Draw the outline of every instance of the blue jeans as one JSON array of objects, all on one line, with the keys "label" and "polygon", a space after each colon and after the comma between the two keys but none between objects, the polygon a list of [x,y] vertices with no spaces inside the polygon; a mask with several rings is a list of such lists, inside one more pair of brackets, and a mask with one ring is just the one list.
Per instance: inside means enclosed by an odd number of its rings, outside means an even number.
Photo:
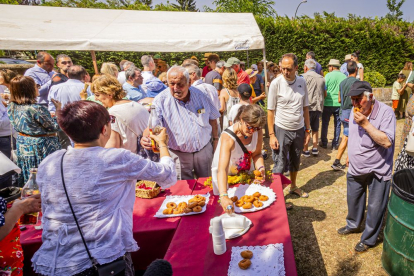
[{"label": "blue jeans", "polygon": [[332,146],[338,146],[341,130],[341,122],[339,116],[340,107],[336,107],[324,106],[322,114],[322,124],[321,137],[321,141],[324,146],[327,146],[328,142],[327,136],[330,119],[330,118],[333,114],[334,117],[334,138],[332,141]]}]

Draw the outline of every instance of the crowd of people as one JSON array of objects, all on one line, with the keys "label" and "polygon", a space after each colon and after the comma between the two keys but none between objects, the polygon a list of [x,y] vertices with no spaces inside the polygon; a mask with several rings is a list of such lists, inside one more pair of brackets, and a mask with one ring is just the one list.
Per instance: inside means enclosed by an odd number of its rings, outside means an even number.
[{"label": "crowd of people", "polygon": [[[13,172],[0,177],[0,187],[23,186],[29,179],[30,169],[38,168],[37,181],[42,195],[16,201],[0,220],[0,242],[7,235],[19,235],[15,225],[19,215],[39,210],[43,212],[43,244],[31,259],[35,271],[43,275],[95,275],[95,268],[85,252],[89,250],[94,260],[101,265],[123,259],[126,275],[134,275],[130,253],[139,249],[132,235],[132,214],[135,197],[135,184],[138,179],[156,181],[163,189],[172,186],[176,181],[212,176],[213,193],[218,195],[224,211],[232,213],[235,205],[228,195],[227,176],[257,169],[265,178],[264,130],[267,126],[274,167],[272,173],[288,173],[291,181],[289,193],[305,198],[310,195],[298,187],[297,179],[302,157],[319,156],[319,147],[327,148],[329,144],[327,136],[330,119],[334,119],[334,137],[329,146],[338,152],[331,168],[342,171],[349,165],[347,176],[348,212],[345,226],[337,231],[342,235],[363,231],[361,240],[355,247],[356,252],[363,252],[376,243],[388,200],[395,142],[396,112],[401,116],[407,112],[397,169],[414,167],[414,158],[405,153],[405,141],[410,132],[414,110],[413,97],[409,98],[414,82],[411,63],[407,63],[394,84],[395,97],[392,108],[374,98],[371,85],[364,80],[364,67],[359,61],[360,51],[345,56],[344,63],[331,58],[326,75],[314,52],[307,53],[302,75],[299,75],[298,57],[291,53],[283,55],[277,63],[263,60],[246,69],[246,64],[235,56],[223,61],[216,53],[205,53],[203,69],[195,56],[171,67],[158,56],[143,55],[140,69],[131,61],[123,60],[119,64],[103,62],[99,73],[91,77],[82,65],[75,65],[68,55],[58,55],[55,60],[48,52],[38,52],[36,65],[21,76],[9,70],[0,70],[0,83],[6,88],[0,107],[0,151],[9,158],[16,148],[17,164],[22,171],[17,177]],[[13,260],[16,268],[13,275],[21,273],[21,260]],[[367,222],[362,226],[368,188]],[[81,236],[74,220],[75,213],[82,226]],[[343,165],[341,160],[348,146],[348,157]],[[286,209],[293,209],[292,203],[286,202]],[[267,103],[267,115],[264,109],[265,99]],[[93,231],[99,226],[100,232]]]}]

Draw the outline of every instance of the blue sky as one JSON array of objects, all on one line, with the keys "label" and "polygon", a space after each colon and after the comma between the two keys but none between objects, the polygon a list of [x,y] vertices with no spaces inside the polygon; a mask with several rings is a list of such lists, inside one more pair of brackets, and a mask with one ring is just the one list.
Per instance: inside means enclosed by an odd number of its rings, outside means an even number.
[{"label": "blue sky", "polygon": [[[388,13],[388,9],[386,5],[387,0],[312,0],[308,0],[308,2],[301,5],[298,11],[298,15],[305,15],[312,16],[316,12],[321,12],[326,11],[330,13],[334,12],[338,16],[345,17],[350,13],[368,17],[384,16]],[[289,17],[293,17],[296,9],[301,0],[274,0],[275,4],[274,7],[279,15],[288,15]],[[414,11],[414,0],[406,0],[402,7],[404,14],[403,19],[410,21],[414,21],[414,14],[410,15],[410,11]],[[213,0],[196,0],[197,6],[202,11],[204,6],[214,7]],[[153,0],[153,4],[166,3],[168,0]],[[170,3],[176,3],[176,0],[170,0]]]}]

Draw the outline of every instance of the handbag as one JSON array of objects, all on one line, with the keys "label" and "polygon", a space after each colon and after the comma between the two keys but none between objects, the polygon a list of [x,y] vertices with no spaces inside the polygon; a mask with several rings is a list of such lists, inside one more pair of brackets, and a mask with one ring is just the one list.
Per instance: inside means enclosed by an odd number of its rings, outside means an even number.
[{"label": "handbag", "polygon": [[251,164],[251,152],[248,151],[245,146],[236,134],[231,130],[227,128],[225,131],[227,133],[233,137],[237,142],[241,148],[244,153],[244,158],[243,156],[244,162],[239,163],[240,169],[239,167],[239,172],[242,171],[246,171],[250,170]]},{"label": "handbag", "polygon": [[95,258],[92,257],[90,252],[86,244],[83,234],[81,230],[68,195],[64,179],[63,168],[63,161],[64,157],[67,152],[62,155],[61,164],[61,176],[64,189],[70,208],[78,229],[89,258],[91,261],[94,268],[96,272],[95,274],[101,276],[110,276],[119,275],[117,276],[125,275],[126,263],[125,259],[125,255],[122,257],[110,263],[105,264],[101,265],[97,262]]},{"label": "handbag", "polygon": [[409,156],[414,156],[414,135],[412,134],[414,130],[414,124],[413,124],[411,129],[407,136],[407,142],[405,150],[406,150],[407,154],[411,155]]}]

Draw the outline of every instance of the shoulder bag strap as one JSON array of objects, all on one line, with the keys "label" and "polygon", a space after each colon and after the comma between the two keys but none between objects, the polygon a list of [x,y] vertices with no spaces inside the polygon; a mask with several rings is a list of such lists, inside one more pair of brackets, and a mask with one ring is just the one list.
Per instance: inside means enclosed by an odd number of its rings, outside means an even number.
[{"label": "shoulder bag strap", "polygon": [[65,152],[62,156],[61,163],[61,175],[63,187],[72,213],[77,226],[78,230],[80,234],[84,245],[87,252],[89,258],[94,266],[97,264],[96,260],[92,257],[89,250],[87,246],[83,235],[77,219],[74,212],[73,208],[68,195],[64,179],[63,166],[63,161],[64,157],[67,152],[66,150]]},{"label": "shoulder bag strap", "polygon": [[237,142],[242,149],[245,154],[250,154],[243,143],[242,142],[239,138],[234,132],[227,128],[227,129],[224,131],[230,135],[234,138],[235,138]]}]

